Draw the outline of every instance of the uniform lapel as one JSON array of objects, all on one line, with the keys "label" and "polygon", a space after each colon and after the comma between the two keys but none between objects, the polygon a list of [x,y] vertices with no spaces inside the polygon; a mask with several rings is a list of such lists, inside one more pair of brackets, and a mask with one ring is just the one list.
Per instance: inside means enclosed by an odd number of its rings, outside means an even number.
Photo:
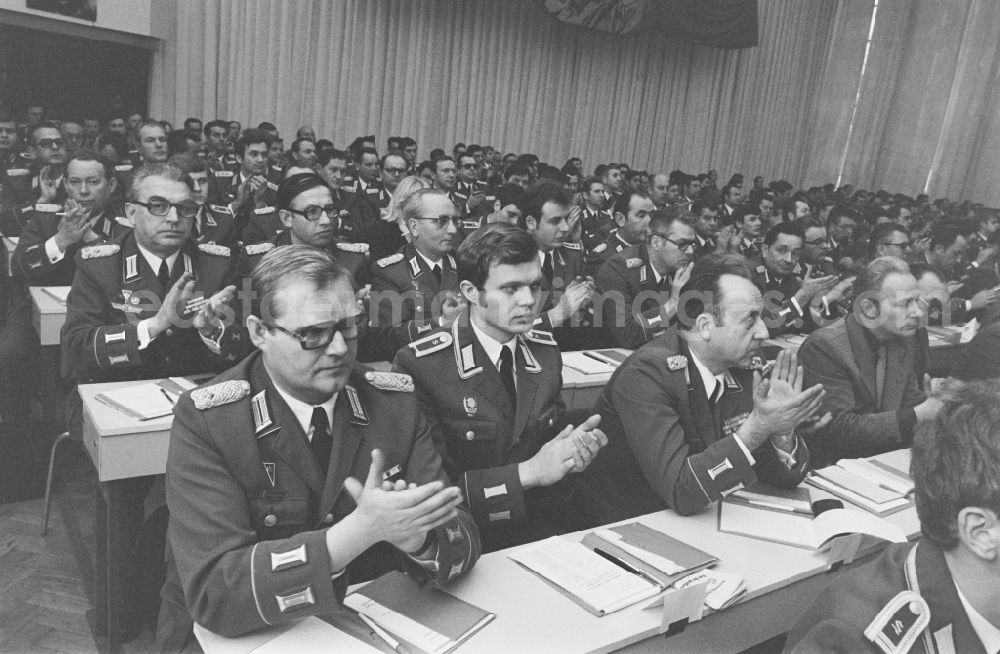
[{"label": "uniform lapel", "polygon": [[678,351],[688,359],[687,368],[688,391],[690,418],[695,425],[699,438],[706,447],[720,439],[720,433],[716,426],[714,418],[714,410],[709,404],[708,398],[705,389],[705,385],[685,343],[680,340]]},{"label": "uniform lapel", "polygon": [[927,541],[923,541],[916,546],[916,588],[912,579],[908,579],[912,590],[917,590],[926,600],[930,609],[931,620],[928,630],[932,635],[950,626],[954,647],[953,652],[976,654],[985,652],[983,645],[975,632],[958,596],[954,582],[948,569],[942,553]]},{"label": "uniform lapel", "polygon": [[[344,481],[354,467],[355,460],[358,454],[363,438],[352,421],[355,416],[345,388],[338,396],[334,409],[331,429],[332,437],[332,445],[330,463],[322,493],[319,506],[320,516],[329,513],[343,490]],[[359,479],[363,484],[365,479]]]},{"label": "uniform lapel", "polygon": [[323,492],[323,477],[318,463],[307,438],[294,414],[277,392],[271,380],[267,377],[263,366],[260,367],[265,380],[262,386],[272,425],[260,430],[260,438],[270,438],[270,449],[283,460],[303,479],[313,492],[319,495]]},{"label": "uniform lapel", "polygon": [[[531,353],[526,343],[522,338],[518,336],[517,341],[518,354],[515,356],[517,388],[516,393],[517,403],[514,422],[513,439],[514,444],[520,440],[520,436],[524,429],[530,416],[536,399],[541,369],[540,365]],[[526,358],[530,356],[530,361]]]},{"label": "uniform lapel", "polygon": [[501,415],[508,415],[514,412],[515,408],[511,405],[507,391],[500,377],[499,372],[494,362],[489,360],[484,350],[475,335],[471,327],[464,327],[456,330],[455,346],[459,351],[456,355],[459,365],[470,369],[481,368],[480,372],[476,373],[473,378],[473,383],[479,396],[495,406]]}]

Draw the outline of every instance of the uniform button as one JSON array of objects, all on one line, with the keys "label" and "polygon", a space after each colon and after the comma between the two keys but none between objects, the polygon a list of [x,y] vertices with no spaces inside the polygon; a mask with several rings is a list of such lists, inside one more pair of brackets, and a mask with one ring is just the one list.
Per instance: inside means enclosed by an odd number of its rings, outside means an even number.
[{"label": "uniform button", "polygon": [[329,524],[329,523],[333,523],[334,519],[334,517],[332,514],[328,514],[323,518],[323,522]]},{"label": "uniform button", "polygon": [[554,418],[550,418],[548,422],[548,426],[550,427],[554,425]]},{"label": "uniform button", "polygon": [[265,526],[270,527],[274,526],[277,522],[277,517],[273,514],[268,514],[264,519]]},{"label": "uniform button", "polygon": [[465,435],[466,439],[470,441],[474,439],[475,436],[474,431],[470,430],[468,431],[467,431]]},{"label": "uniform button", "polygon": [[167,330],[166,328],[165,334],[168,336],[172,336],[173,334],[173,330],[172,328],[168,328]]}]

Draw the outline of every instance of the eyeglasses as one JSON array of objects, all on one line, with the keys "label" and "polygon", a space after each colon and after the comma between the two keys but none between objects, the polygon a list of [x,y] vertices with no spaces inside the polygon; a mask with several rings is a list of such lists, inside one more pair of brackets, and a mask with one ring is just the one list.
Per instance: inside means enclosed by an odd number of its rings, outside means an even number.
[{"label": "eyeglasses", "polygon": [[336,334],[340,333],[345,342],[357,339],[359,331],[355,316],[326,326],[307,326],[294,331],[284,328],[278,325],[265,325],[297,339],[302,349],[307,351],[320,349],[330,345]]},{"label": "eyeglasses", "polygon": [[383,171],[392,175],[401,175],[405,173],[406,169],[402,168],[387,167],[383,168]]},{"label": "eyeglasses", "polygon": [[293,213],[301,215],[309,221],[317,221],[324,212],[331,221],[338,216],[338,209],[336,205],[332,203],[324,206],[310,205],[303,210],[298,210],[290,208],[287,210]]},{"label": "eyeglasses", "polygon": [[422,220],[433,221],[438,228],[445,228],[450,222],[457,226],[461,220],[460,216],[443,214],[436,217],[416,217],[417,220]]},{"label": "eyeglasses", "polygon": [[145,207],[150,214],[157,217],[163,217],[168,215],[171,208],[175,208],[177,216],[182,219],[190,219],[195,217],[200,209],[200,205],[196,202],[192,200],[188,200],[178,203],[173,203],[161,197],[153,196],[146,202],[134,201],[131,203]]},{"label": "eyeglasses", "polygon": [[60,138],[44,138],[46,139],[41,139],[35,144],[39,147],[46,149],[59,148],[63,147],[65,143],[64,139]]},{"label": "eyeglasses", "polygon": [[696,241],[692,240],[683,240],[679,241],[666,237],[661,237],[665,240],[675,245],[678,249],[682,251],[695,248]]},{"label": "eyeglasses", "polygon": [[466,163],[461,165],[461,168],[466,169],[475,169],[477,165],[474,163]]}]

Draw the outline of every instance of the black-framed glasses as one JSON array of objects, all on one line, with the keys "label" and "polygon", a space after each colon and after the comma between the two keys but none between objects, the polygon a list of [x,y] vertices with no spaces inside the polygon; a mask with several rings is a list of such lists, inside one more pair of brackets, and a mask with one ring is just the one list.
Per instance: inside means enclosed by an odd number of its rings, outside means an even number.
[{"label": "black-framed glasses", "polygon": [[696,244],[696,240],[683,240],[679,241],[672,239],[668,237],[662,237],[664,240],[673,244],[680,250],[683,251],[694,248]]},{"label": "black-framed glasses", "polygon": [[463,163],[465,164],[461,164],[461,168],[466,169],[475,169],[478,165],[474,163]]},{"label": "black-framed glasses", "polygon": [[417,217],[416,220],[422,220],[433,221],[438,228],[445,228],[450,223],[457,225],[461,222],[461,217],[456,215],[443,214],[435,217]]},{"label": "black-framed glasses", "polygon": [[173,203],[161,197],[153,196],[146,202],[134,201],[131,203],[145,207],[150,214],[157,217],[163,217],[168,215],[171,208],[175,208],[178,217],[182,219],[190,219],[195,217],[200,209],[200,205],[195,200],[187,200],[177,203]]},{"label": "black-framed glasses", "polygon": [[36,146],[47,149],[58,148],[65,146],[65,140],[62,138],[44,138],[37,141]]},{"label": "black-framed glasses", "polygon": [[319,325],[303,327],[293,331],[277,325],[264,325],[286,334],[298,340],[302,349],[307,351],[320,349],[329,345],[337,333],[341,334],[345,342],[358,339],[359,330],[356,318],[352,317],[327,325]]},{"label": "black-framed glasses", "polygon": [[301,215],[309,221],[317,221],[324,212],[330,220],[335,220],[339,214],[338,207],[332,203],[324,206],[310,205],[301,210],[289,208],[289,212]]},{"label": "black-framed glasses", "polygon": [[401,175],[405,173],[406,169],[402,168],[390,167],[386,167],[382,169],[385,172],[392,175]]}]

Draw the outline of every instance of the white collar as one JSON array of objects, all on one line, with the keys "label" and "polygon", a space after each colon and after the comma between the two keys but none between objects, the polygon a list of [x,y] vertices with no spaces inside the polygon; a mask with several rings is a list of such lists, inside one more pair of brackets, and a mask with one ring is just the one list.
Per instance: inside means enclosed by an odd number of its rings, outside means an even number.
[{"label": "white collar", "polygon": [[994,653],[1000,651],[1000,628],[994,625],[979,613],[968,601],[961,591],[957,584],[955,584],[959,599],[968,617],[972,627],[979,639],[982,643],[987,653]]},{"label": "white collar", "polygon": [[370,185],[370,184],[364,182],[364,181],[359,175],[357,179],[359,187],[359,189],[363,191],[367,189]]},{"label": "white collar", "polygon": [[476,324],[473,320],[469,319],[475,335],[486,354],[488,359],[499,369],[499,361],[501,353],[501,349],[506,346],[510,348],[511,354],[516,353],[516,335],[507,342],[502,343],[484,333]]},{"label": "white collar", "polygon": [[440,266],[443,272],[444,267],[443,264],[444,257],[442,257],[437,261],[433,261],[424,255],[418,248],[414,248],[416,252],[421,259],[426,263],[429,270],[433,270],[434,266]]},{"label": "white collar", "polygon": [[665,275],[661,275],[657,270],[655,266],[650,263],[649,267],[652,269],[654,276],[654,280],[656,283],[658,285]]},{"label": "white collar", "polygon": [[699,373],[705,389],[706,396],[711,400],[716,388],[721,387],[724,383],[724,374],[714,375],[711,372],[698,358],[693,351],[689,350],[690,357]]},{"label": "white collar", "polygon": [[[136,241],[136,245],[140,252],[152,270],[154,274],[158,274],[162,259],[145,248]],[[175,262],[180,254],[180,249],[166,258],[168,270],[172,271]]]},{"label": "white collar", "polygon": [[284,400],[295,416],[308,440],[311,442],[312,438],[312,420],[313,410],[318,407],[323,408],[326,412],[328,423],[332,427],[333,410],[339,393],[334,393],[332,397],[326,401],[318,405],[310,405],[295,398],[286,392],[275,382],[275,388],[278,393]]}]

